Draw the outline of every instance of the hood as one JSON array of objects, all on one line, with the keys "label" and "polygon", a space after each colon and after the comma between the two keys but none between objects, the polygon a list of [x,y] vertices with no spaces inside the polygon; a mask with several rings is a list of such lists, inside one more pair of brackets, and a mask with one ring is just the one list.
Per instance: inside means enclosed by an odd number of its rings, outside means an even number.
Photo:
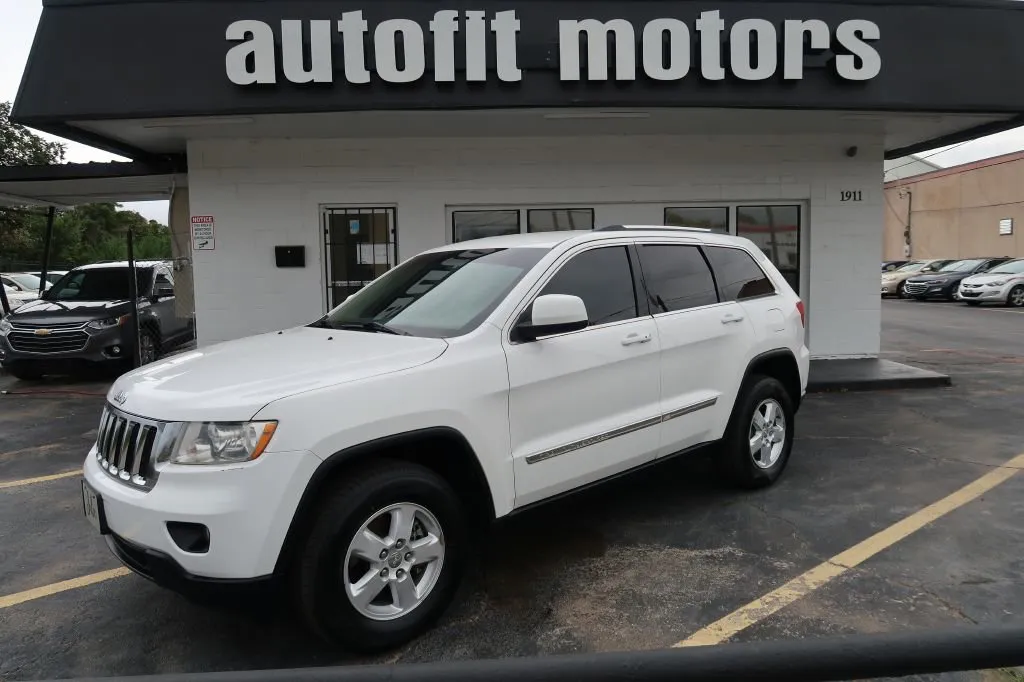
[{"label": "hood", "polygon": [[125,411],[153,419],[171,421],[246,421],[270,402],[308,391],[361,380],[422,365],[439,357],[449,345],[442,339],[302,327],[216,344],[171,357],[137,369],[119,378],[109,390],[108,399]]},{"label": "hood", "polygon": [[[38,324],[62,324],[83,323],[94,320],[106,318],[128,313],[131,307],[129,300],[113,301],[58,301],[37,300],[25,304],[12,314],[10,321]],[[140,301],[140,308],[145,307]]]},{"label": "hood", "polygon": [[991,282],[1004,281],[1024,280],[1024,273],[1008,273],[1002,274],[981,273],[967,277],[962,281],[966,284],[986,284]]}]

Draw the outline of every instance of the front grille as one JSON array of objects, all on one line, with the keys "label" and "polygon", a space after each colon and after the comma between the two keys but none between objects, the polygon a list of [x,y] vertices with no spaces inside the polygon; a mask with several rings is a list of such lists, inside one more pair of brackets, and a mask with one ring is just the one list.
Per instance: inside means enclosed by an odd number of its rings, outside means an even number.
[{"label": "front grille", "polygon": [[915,295],[923,293],[928,289],[929,285],[926,283],[920,283],[908,282],[905,284],[905,288],[908,294]]},{"label": "front grille", "polygon": [[43,328],[53,330],[75,330],[84,328],[87,323],[58,323],[54,324],[50,323],[17,321],[17,322],[12,321],[12,327],[16,330],[22,329],[29,330],[41,329]]},{"label": "front grille", "polygon": [[117,410],[107,405],[104,409],[101,419],[96,441],[97,459],[104,471],[117,480],[137,488],[150,489],[154,485],[156,478],[154,454],[157,450],[157,443],[163,431],[163,423],[143,419]]},{"label": "front grille", "polygon": [[76,352],[84,349],[88,342],[89,336],[83,331],[54,331],[49,334],[39,335],[31,331],[20,331],[16,329],[8,333],[8,341],[13,349],[17,351],[46,354]]}]

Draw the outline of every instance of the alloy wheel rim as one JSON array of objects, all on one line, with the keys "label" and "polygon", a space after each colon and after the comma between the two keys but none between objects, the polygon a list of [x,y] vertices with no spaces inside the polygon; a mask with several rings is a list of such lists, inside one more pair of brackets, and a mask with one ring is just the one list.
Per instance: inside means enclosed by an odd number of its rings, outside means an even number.
[{"label": "alloy wheel rim", "polygon": [[1010,295],[1011,299],[1011,303],[1015,306],[1020,307],[1024,307],[1024,288],[1015,288]]},{"label": "alloy wheel rim", "polygon": [[442,570],[445,554],[445,540],[440,524],[432,513],[423,506],[408,501],[387,506],[376,512],[363,523],[349,544],[342,569],[346,596],[353,607],[363,616],[378,621],[393,620],[406,615],[425,601],[435,587]]},{"label": "alloy wheel rim", "polygon": [[140,339],[140,357],[142,364],[147,364],[154,361],[156,358],[155,346],[152,338],[147,335],[143,335]]},{"label": "alloy wheel rim", "polygon": [[762,400],[754,411],[748,432],[748,438],[750,454],[755,465],[762,469],[767,469],[776,464],[781,456],[786,440],[786,420],[781,404],[773,398]]}]

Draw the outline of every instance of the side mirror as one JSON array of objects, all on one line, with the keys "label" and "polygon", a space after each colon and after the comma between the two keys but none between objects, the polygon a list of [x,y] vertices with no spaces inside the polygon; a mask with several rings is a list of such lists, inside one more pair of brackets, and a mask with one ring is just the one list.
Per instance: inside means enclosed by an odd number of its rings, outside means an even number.
[{"label": "side mirror", "polygon": [[558,294],[542,295],[533,301],[529,320],[522,320],[515,328],[517,340],[526,341],[533,341],[542,336],[581,330],[588,326],[589,318],[583,300],[577,296]]}]

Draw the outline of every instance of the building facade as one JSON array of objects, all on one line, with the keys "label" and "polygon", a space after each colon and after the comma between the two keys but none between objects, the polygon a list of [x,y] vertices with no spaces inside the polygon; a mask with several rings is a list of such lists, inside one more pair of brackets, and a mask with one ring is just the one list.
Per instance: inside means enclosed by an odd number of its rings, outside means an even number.
[{"label": "building facade", "polygon": [[886,183],[884,191],[886,205],[884,229],[885,258],[900,258],[906,255],[915,258],[1024,257],[1024,152],[1017,152],[926,173]]},{"label": "building facade", "polygon": [[[484,235],[629,224],[684,224],[750,237],[774,260],[807,303],[809,348],[815,358],[873,357],[879,353],[880,319],[877,278],[886,205],[883,161],[1021,124],[1024,98],[1011,69],[990,69],[992,54],[1024,68],[1024,8],[1005,0],[958,0],[918,7],[860,1],[808,3],[591,1],[441,3],[424,0],[383,0],[370,4],[308,0],[151,2],[47,0],[14,115],[26,124],[127,155],[176,165],[171,218],[178,258],[194,275],[194,305],[200,345],[309,322],[390,267],[424,249]],[[964,26],[989,37],[984,44],[962,40]]]}]

